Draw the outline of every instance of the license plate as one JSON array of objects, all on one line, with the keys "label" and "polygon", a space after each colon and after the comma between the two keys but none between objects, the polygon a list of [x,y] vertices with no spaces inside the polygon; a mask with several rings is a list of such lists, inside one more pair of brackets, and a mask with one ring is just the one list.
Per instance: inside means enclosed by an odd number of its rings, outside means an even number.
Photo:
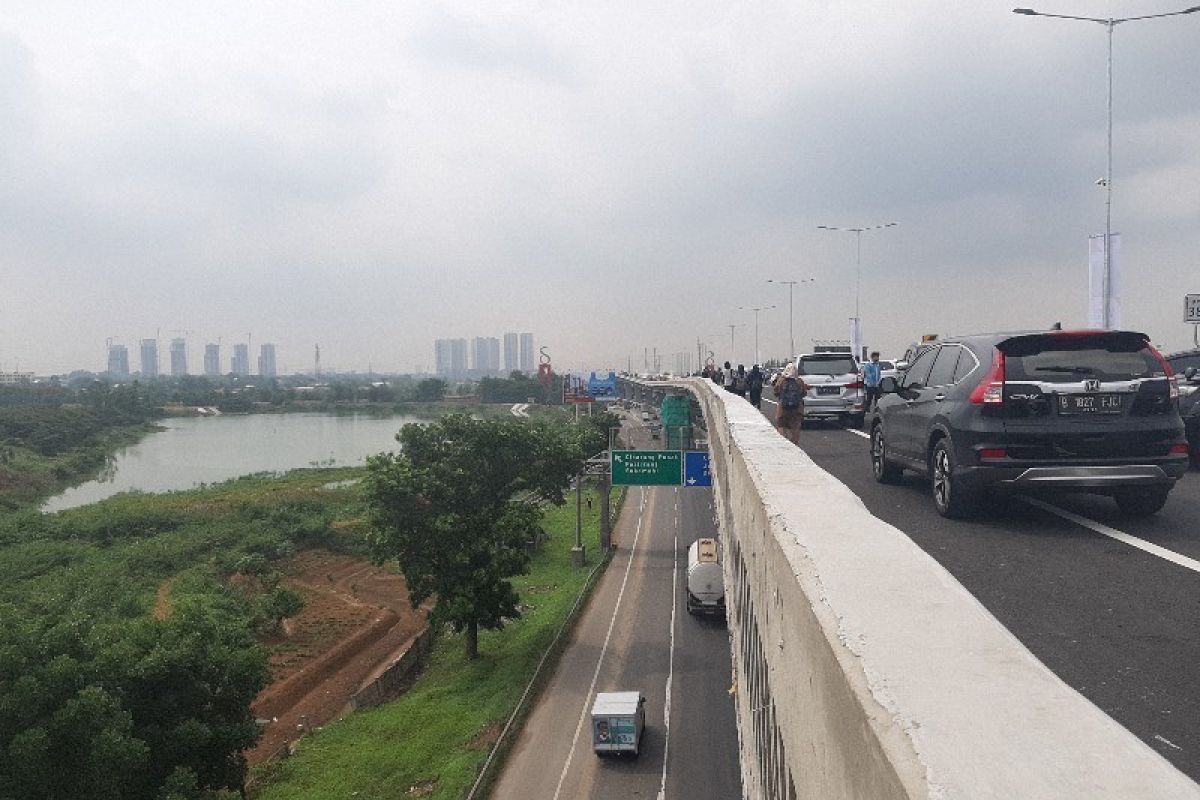
[{"label": "license plate", "polygon": [[819,386],[817,389],[817,395],[839,395],[841,387],[835,386]]},{"label": "license plate", "polygon": [[1059,394],[1058,399],[1059,414],[1121,414],[1123,407],[1123,396],[1116,394]]}]

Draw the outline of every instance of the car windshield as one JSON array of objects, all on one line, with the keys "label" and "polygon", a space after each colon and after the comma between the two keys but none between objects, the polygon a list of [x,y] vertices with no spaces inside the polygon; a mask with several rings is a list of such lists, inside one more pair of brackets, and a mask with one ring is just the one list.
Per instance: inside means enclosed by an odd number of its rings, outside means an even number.
[{"label": "car windshield", "polygon": [[842,375],[856,372],[857,369],[853,359],[848,356],[843,357],[823,358],[803,358],[799,360],[798,372],[802,375]]},{"label": "car windshield", "polygon": [[882,370],[888,370],[895,369],[894,363],[890,361],[882,361],[877,362]]},{"label": "car windshield", "polygon": [[1075,383],[1087,379],[1114,381],[1164,376],[1164,370],[1152,351],[1146,347],[1144,341],[1105,336],[1072,338],[1052,336],[1024,343],[1013,352],[1006,352],[1005,365],[1005,380],[1010,381],[1035,381],[1045,383]]}]

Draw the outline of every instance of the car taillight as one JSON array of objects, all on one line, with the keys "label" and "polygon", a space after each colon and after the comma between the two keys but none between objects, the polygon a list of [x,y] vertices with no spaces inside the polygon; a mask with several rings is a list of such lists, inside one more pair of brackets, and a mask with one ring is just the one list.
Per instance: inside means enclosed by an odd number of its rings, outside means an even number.
[{"label": "car taillight", "polygon": [[1176,444],[1170,446],[1169,453],[1172,455],[1189,455],[1189,444]]},{"label": "car taillight", "polygon": [[994,354],[992,366],[988,373],[970,395],[969,400],[972,404],[990,405],[1003,403],[1003,393],[1005,377],[1005,358],[1003,352],[996,350]]},{"label": "car taillight", "polygon": [[1175,373],[1169,362],[1151,345],[1147,344],[1146,349],[1156,360],[1162,368],[1165,375],[1168,381],[1170,399],[1174,400],[1179,397],[1179,388],[1177,383],[1174,379]]},{"label": "car taillight", "polygon": [[984,459],[1006,458],[1008,455],[1005,448],[983,448],[978,453],[979,458]]},{"label": "car taillight", "polygon": [[848,383],[846,386],[847,389],[864,389],[864,383],[862,380],[858,380]]}]

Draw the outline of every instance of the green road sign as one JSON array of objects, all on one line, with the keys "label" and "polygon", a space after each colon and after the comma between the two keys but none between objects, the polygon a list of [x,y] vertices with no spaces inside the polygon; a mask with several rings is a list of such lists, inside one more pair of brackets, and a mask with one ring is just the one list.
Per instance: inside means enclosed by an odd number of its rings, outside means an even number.
[{"label": "green road sign", "polygon": [[667,485],[680,486],[682,482],[683,459],[680,450],[661,451],[613,450],[611,460],[612,485]]}]

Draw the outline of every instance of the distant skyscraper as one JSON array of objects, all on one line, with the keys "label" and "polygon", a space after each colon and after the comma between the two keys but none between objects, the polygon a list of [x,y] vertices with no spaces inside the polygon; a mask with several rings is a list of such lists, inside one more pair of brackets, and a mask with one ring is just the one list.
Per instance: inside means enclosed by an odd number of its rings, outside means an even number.
[{"label": "distant skyscraper", "polygon": [[440,377],[456,380],[460,380],[467,375],[467,343],[466,339],[459,338],[457,339],[439,339],[435,341],[435,373]]},{"label": "distant skyscraper", "polygon": [[247,377],[250,373],[249,350],[249,345],[244,343],[234,345],[231,363],[231,372],[235,375],[242,377]]},{"label": "distant skyscraper", "polygon": [[275,345],[270,343],[263,343],[260,348],[260,355],[258,361],[258,374],[266,378],[275,378],[277,373]]},{"label": "distant skyscraper", "polygon": [[108,345],[108,366],[107,370],[112,376],[119,377],[128,377],[129,373],[129,367],[128,350],[125,345],[113,344]]},{"label": "distant skyscraper", "polygon": [[181,377],[187,375],[187,359],[186,340],[182,338],[174,338],[170,344],[170,351],[171,374],[175,377]]},{"label": "distant skyscraper", "polygon": [[206,344],[204,359],[204,374],[209,377],[216,377],[221,374],[220,365],[220,344]]},{"label": "distant skyscraper", "polygon": [[495,375],[500,371],[500,344],[498,339],[494,337],[475,337],[472,341],[472,370],[480,377]]},{"label": "distant skyscraper", "polygon": [[532,333],[520,333],[519,356],[519,369],[523,372],[530,374],[534,372],[537,368],[534,355],[534,342]]},{"label": "distant skyscraper", "polygon": [[505,333],[503,339],[504,369],[507,374],[521,369],[519,358],[519,335],[516,333]]},{"label": "distant skyscraper", "polygon": [[140,344],[141,374],[144,379],[152,379],[158,377],[158,362],[157,339],[142,339]]}]

